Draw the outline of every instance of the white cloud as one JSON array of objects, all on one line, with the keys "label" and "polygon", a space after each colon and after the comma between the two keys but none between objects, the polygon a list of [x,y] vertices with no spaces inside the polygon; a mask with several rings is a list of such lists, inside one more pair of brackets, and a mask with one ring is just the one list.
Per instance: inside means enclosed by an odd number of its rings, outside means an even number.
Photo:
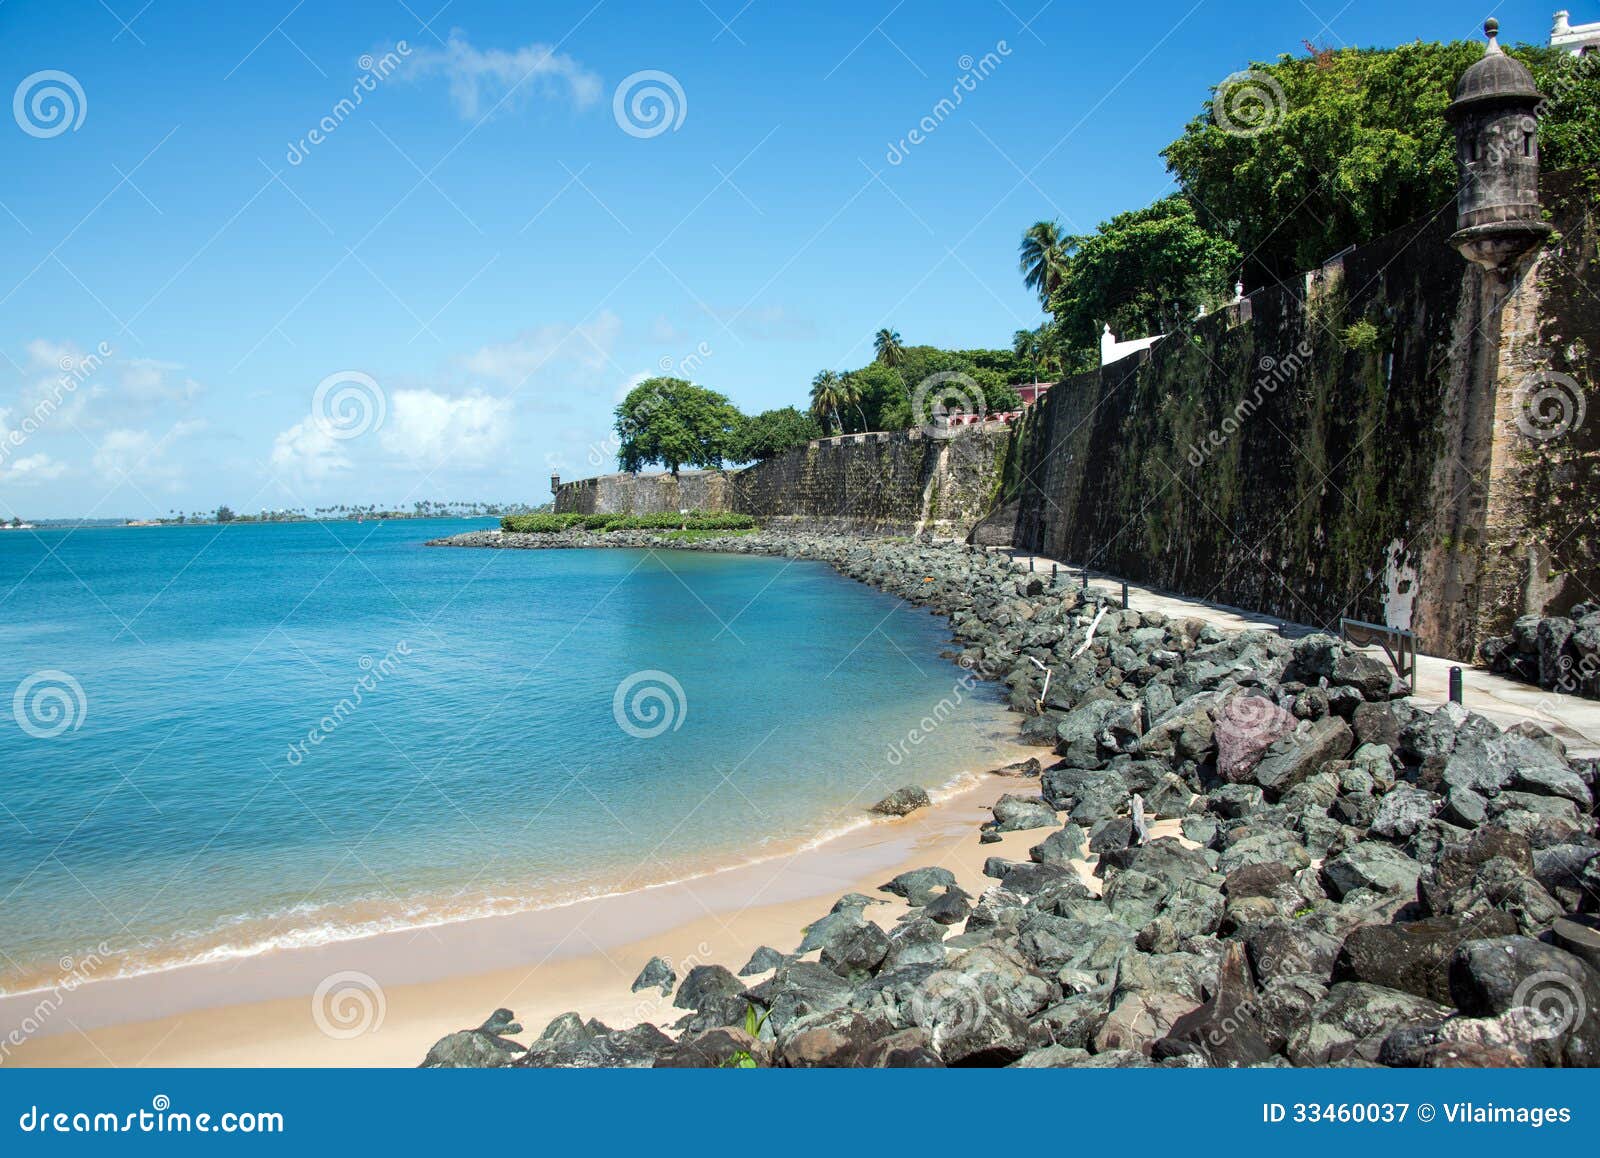
[{"label": "white cloud", "polygon": [[168,402],[185,403],[192,401],[204,388],[192,378],[185,377],[180,381],[172,381],[173,372],[183,369],[182,365],[146,359],[134,359],[127,363],[121,378],[122,391],[130,401],[147,404]]},{"label": "white cloud", "polygon": [[175,486],[182,478],[182,467],[165,460],[173,444],[205,428],[204,420],[185,420],[175,424],[159,438],[142,429],[115,429],[108,432],[102,440],[93,457],[92,464],[108,481],[118,484],[128,481],[138,485],[152,485]]},{"label": "white cloud", "polygon": [[451,97],[461,117],[474,120],[498,107],[508,108],[537,94],[564,95],[581,109],[599,100],[602,88],[600,77],[584,67],[571,57],[557,52],[552,46],[536,43],[512,50],[475,48],[460,30],[452,30],[444,46],[413,49],[407,71],[413,77],[441,75],[448,80]]},{"label": "white cloud", "polygon": [[320,481],[349,470],[353,464],[345,453],[344,443],[331,435],[326,427],[310,415],[276,436],[269,459],[274,469],[300,479]]},{"label": "white cloud", "polygon": [[0,479],[16,485],[35,485],[60,478],[66,469],[66,465],[53,459],[48,455],[40,453],[20,458],[6,466],[0,466]]},{"label": "white cloud", "polygon": [[482,466],[494,460],[505,443],[512,407],[509,400],[478,392],[452,396],[427,389],[397,390],[390,398],[389,417],[379,436],[385,451],[431,470],[438,466]]},{"label": "white cloud", "polygon": [[472,373],[514,386],[520,386],[532,376],[560,364],[577,364],[588,370],[599,370],[612,360],[611,352],[622,332],[621,318],[606,310],[591,324],[575,327],[544,325],[523,331],[507,342],[483,346],[464,359],[465,368]]}]

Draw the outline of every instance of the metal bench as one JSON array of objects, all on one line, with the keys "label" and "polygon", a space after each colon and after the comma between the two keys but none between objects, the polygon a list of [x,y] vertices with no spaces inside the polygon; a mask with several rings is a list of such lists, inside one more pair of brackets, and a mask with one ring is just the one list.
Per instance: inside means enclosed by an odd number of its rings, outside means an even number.
[{"label": "metal bench", "polygon": [[1409,694],[1414,691],[1417,665],[1416,637],[1412,631],[1342,617],[1339,622],[1339,635],[1342,640],[1358,646],[1377,645],[1383,649],[1401,681],[1405,692]]}]

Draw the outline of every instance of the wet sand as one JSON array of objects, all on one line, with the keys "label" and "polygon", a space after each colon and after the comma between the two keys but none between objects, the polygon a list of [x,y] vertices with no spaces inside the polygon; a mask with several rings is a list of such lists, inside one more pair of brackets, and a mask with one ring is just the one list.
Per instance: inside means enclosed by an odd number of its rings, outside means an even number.
[{"label": "wet sand", "polygon": [[[531,1038],[554,1016],[572,1009],[621,1029],[645,1019],[664,1026],[682,1015],[656,990],[632,994],[628,986],[651,956],[666,955],[682,975],[696,963],[719,963],[736,970],[763,944],[788,953],[838,896],[852,890],[894,902],[868,909],[871,917],[887,927],[907,906],[876,887],[906,869],[941,864],[974,896],[992,882],[980,872],[989,855],[1022,860],[1050,829],[1006,834],[998,844],[979,844],[977,826],[989,817],[988,805],[1008,791],[1034,795],[1039,781],[982,773],[974,784],[905,819],[882,820],[786,856],[669,884],[533,912],[485,918],[80,985],[47,1010],[49,993],[0,998],[0,1062],[6,1065],[225,1066],[415,1066],[433,1042],[451,1031],[477,1026],[499,1007],[511,1008]],[[12,1028],[31,1020],[38,1025],[19,1046],[6,1039]],[[1042,753],[1018,746],[1003,763]]]}]

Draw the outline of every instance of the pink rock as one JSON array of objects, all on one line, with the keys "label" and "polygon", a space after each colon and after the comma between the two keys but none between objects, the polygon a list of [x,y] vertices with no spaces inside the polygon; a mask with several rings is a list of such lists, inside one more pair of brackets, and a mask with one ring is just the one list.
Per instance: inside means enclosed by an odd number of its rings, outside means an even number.
[{"label": "pink rock", "polygon": [[1216,718],[1215,736],[1218,746],[1218,773],[1225,780],[1233,783],[1246,782],[1272,742],[1293,731],[1297,722],[1294,716],[1263,696],[1245,693],[1230,700]]}]

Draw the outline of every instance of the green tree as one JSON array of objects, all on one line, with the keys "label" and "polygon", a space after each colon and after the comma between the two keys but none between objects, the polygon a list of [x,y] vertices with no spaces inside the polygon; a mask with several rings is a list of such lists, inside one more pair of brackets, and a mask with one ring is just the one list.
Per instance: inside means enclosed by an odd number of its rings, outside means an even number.
[{"label": "green tree", "polygon": [[832,370],[823,370],[813,378],[810,397],[810,413],[822,426],[842,433],[844,428],[841,416],[841,409],[850,403],[850,395],[841,376]]},{"label": "green tree", "polygon": [[874,430],[892,430],[902,428],[888,415],[909,411],[909,394],[904,375],[899,369],[892,368],[880,361],[875,361],[862,368],[845,375],[863,416],[864,428]]},{"label": "green tree", "polygon": [[891,368],[898,366],[903,358],[903,348],[900,335],[897,331],[887,328],[878,330],[873,341],[876,354],[876,361]]},{"label": "green tree", "polygon": [[1226,299],[1241,256],[1232,242],[1208,232],[1198,222],[1193,205],[1183,195],[1172,195],[1142,210],[1120,214],[1099,226],[1094,234],[1071,239],[1072,253],[1050,304],[1063,338],[1071,347],[1095,348],[1102,326],[1108,323],[1119,336],[1141,336],[1172,331],[1202,308]]},{"label": "green tree", "polygon": [[730,456],[739,461],[756,461],[769,459],[822,436],[822,429],[814,418],[792,407],[768,410],[746,419],[742,425],[736,440],[735,452]]},{"label": "green tree", "polygon": [[744,419],[725,396],[682,379],[659,377],[647,379],[634,388],[617,408],[615,429],[620,441],[618,460],[620,468],[633,473],[652,463],[660,463],[676,475],[681,467],[718,468],[732,452],[734,439]]},{"label": "green tree", "polygon": [[1049,301],[1057,288],[1069,253],[1068,239],[1063,236],[1056,222],[1039,221],[1025,231],[1019,247],[1019,266],[1024,278],[1024,284],[1038,294],[1042,305],[1048,308]]},{"label": "green tree", "polygon": [[236,517],[233,511],[227,505],[222,505],[215,511],[215,521],[220,524],[233,522]]},{"label": "green tree", "polygon": [[[1295,277],[1343,249],[1399,228],[1452,201],[1459,181],[1452,128],[1444,117],[1458,77],[1484,54],[1482,42],[1412,43],[1387,50],[1342,49],[1258,64],[1218,86],[1203,110],[1162,154],[1207,230],[1233,241],[1245,256],[1244,279],[1248,287]],[[1600,72],[1590,63],[1552,48],[1522,46],[1510,51],[1530,69],[1547,98],[1540,126],[1541,162],[1547,172],[1593,165],[1600,159]]]}]

